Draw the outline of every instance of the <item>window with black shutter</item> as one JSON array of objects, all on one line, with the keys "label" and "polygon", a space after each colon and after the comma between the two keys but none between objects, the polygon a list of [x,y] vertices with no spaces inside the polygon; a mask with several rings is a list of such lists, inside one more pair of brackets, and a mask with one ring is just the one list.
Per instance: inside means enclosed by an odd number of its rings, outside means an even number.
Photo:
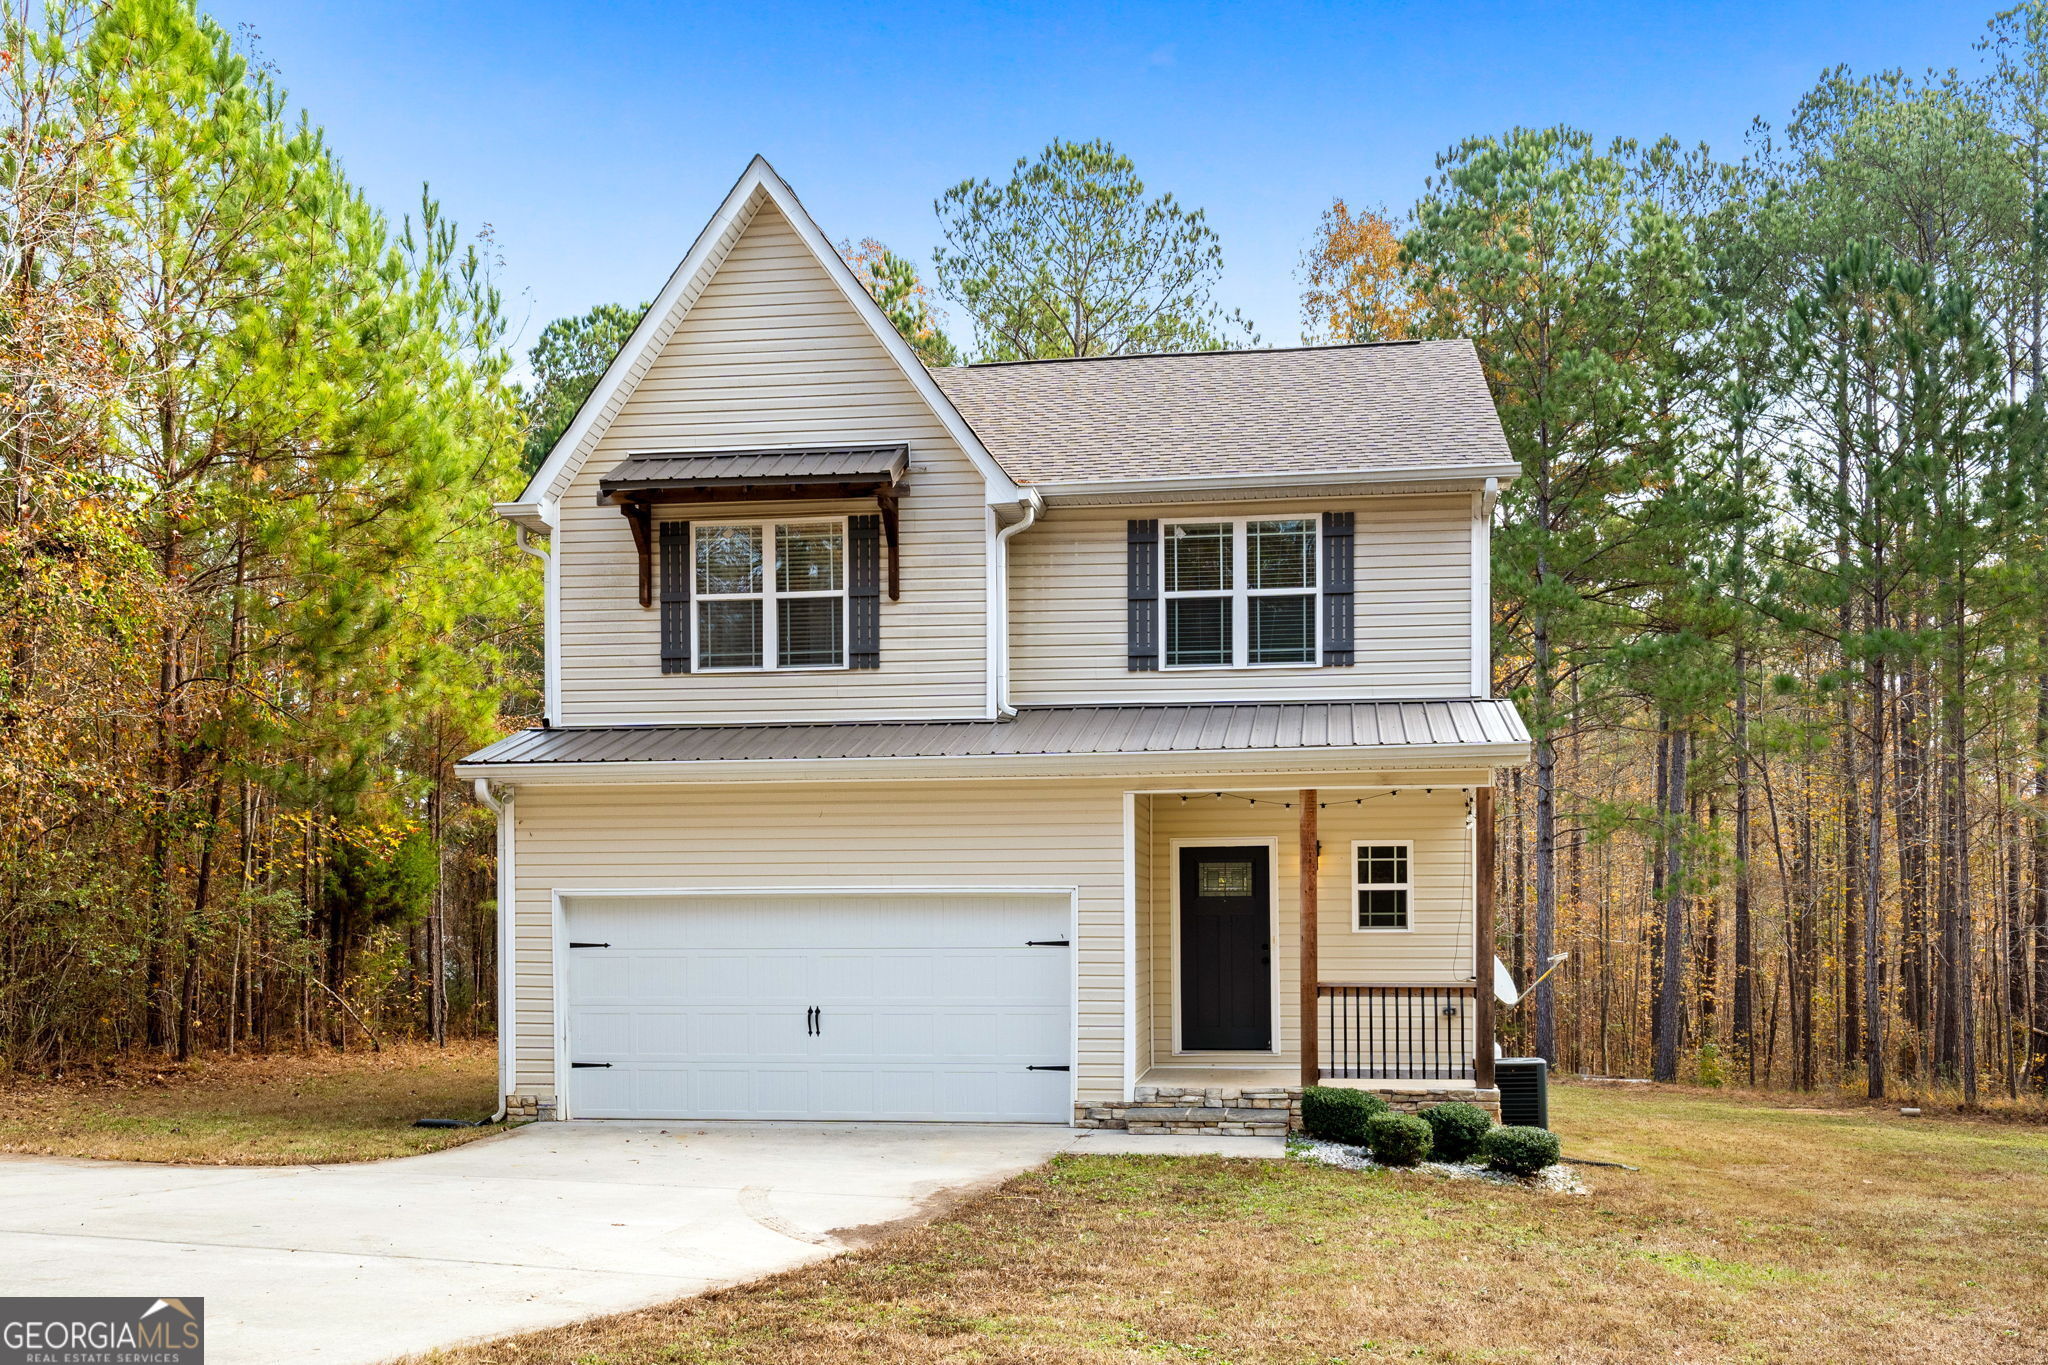
[{"label": "window with black shutter", "polygon": [[1355,513],[1346,511],[1324,513],[1322,520],[1322,633],[1321,664],[1327,667],[1351,667],[1355,661],[1354,569],[1355,541]]},{"label": "window with black shutter", "polygon": [[1154,671],[1159,667],[1158,628],[1159,587],[1158,568],[1160,522],[1155,519],[1132,519],[1127,524],[1127,668],[1131,671]]},{"label": "window with black shutter", "polygon": [[689,523],[685,521],[670,521],[659,524],[659,617],[662,674],[683,674],[691,671],[691,626],[690,611],[691,559]]},{"label": "window with black shutter", "polygon": [[1319,657],[1319,523],[1312,515],[1280,518],[1239,518],[1163,523],[1160,528],[1160,666],[1166,669],[1278,667],[1317,664]]},{"label": "window with black shutter", "polygon": [[880,615],[882,518],[879,514],[848,517],[848,667],[859,670],[879,668],[879,619]]}]

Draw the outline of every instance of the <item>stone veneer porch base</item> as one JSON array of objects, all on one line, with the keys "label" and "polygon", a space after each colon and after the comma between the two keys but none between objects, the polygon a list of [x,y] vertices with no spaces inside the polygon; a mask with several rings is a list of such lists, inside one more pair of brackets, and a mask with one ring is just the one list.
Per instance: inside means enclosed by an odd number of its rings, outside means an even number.
[{"label": "stone veneer porch base", "polygon": [[[1075,1105],[1075,1127],[1091,1129],[1116,1129],[1138,1134],[1179,1134],[1279,1136],[1301,1129],[1301,1087],[1143,1086],[1136,1087],[1132,1100],[1102,1105]],[[1477,1105],[1499,1120],[1500,1102],[1498,1089],[1438,1088],[1394,1082],[1383,1084],[1355,1084],[1348,1088],[1366,1089],[1382,1097],[1396,1112],[1413,1113],[1448,1102],[1461,1101]]]}]

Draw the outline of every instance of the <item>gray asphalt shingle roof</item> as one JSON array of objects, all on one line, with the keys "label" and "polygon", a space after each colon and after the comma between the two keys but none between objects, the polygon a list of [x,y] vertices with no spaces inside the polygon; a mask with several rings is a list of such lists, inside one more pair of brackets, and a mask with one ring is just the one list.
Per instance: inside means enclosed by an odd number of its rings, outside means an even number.
[{"label": "gray asphalt shingle roof", "polygon": [[1475,351],[1466,340],[1030,362],[936,369],[931,374],[996,459],[1021,483],[1075,482],[1180,476],[1303,472],[1360,473],[1422,467],[1473,467],[1513,462]]},{"label": "gray asphalt shingle roof", "polygon": [[1498,699],[1416,701],[1134,705],[1024,708],[1010,721],[864,722],[729,726],[646,726],[533,729],[519,732],[463,760],[464,764],[709,763],[736,761],[1188,753],[1248,751],[1526,744],[1530,738],[1511,702]]}]

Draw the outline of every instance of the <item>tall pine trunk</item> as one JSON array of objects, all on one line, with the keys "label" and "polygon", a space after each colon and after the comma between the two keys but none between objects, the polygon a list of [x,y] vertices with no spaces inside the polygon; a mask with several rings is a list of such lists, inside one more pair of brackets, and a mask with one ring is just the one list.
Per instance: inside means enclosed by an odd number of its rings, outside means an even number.
[{"label": "tall pine trunk", "polygon": [[1657,1003],[1657,1043],[1653,1075],[1658,1081],[1671,1082],[1677,1079],[1683,984],[1683,922],[1685,899],[1685,841],[1683,824],[1687,814],[1687,733],[1682,725],[1671,729],[1667,804],[1664,816],[1667,845],[1660,958],[1661,969]]}]

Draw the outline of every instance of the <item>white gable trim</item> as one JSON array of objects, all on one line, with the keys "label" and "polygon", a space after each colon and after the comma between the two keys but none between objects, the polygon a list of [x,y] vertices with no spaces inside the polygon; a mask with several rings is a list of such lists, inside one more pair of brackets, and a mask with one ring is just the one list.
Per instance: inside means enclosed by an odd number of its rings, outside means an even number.
[{"label": "white gable trim", "polygon": [[773,203],[909,382],[982,475],[989,505],[1014,504],[1030,496],[1005,472],[931,378],[909,344],[901,337],[783,180],[761,156],[754,157],[597,384],[514,506],[538,520],[555,521],[538,509],[558,503],[625,400],[699,296],[763,201]]}]

